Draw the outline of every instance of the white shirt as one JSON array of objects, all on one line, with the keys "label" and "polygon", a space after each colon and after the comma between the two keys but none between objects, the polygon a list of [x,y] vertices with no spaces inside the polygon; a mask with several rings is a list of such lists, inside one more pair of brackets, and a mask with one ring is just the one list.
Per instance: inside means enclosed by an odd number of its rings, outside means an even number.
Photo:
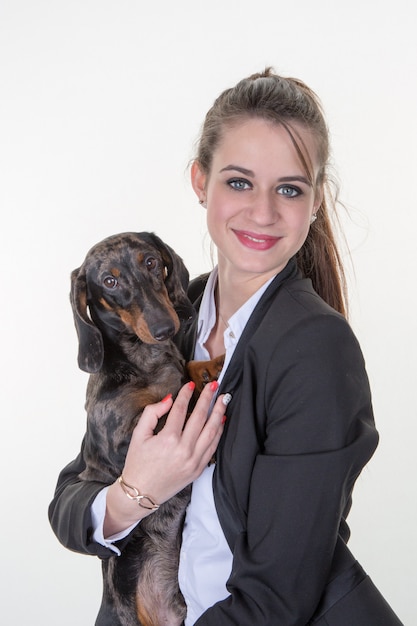
[{"label": "white shirt", "polygon": [[[215,465],[211,465],[205,469],[201,475],[193,484],[191,500],[186,512],[179,566],[179,584],[187,605],[187,615],[184,626],[192,626],[205,610],[229,595],[226,584],[231,572],[233,558],[220,524],[214,502],[212,479]],[[216,313],[214,293],[217,282],[217,267],[210,274],[203,296],[199,313],[197,335],[194,358],[198,360],[209,360],[210,355],[204,346],[216,322]],[[224,332],[225,360],[219,379],[219,384],[225,373],[239,339],[250,316],[264,292],[272,280],[272,277],[252,296],[244,304],[228,321],[228,326]],[[108,488],[104,488],[96,497],[91,508],[94,531],[93,536],[94,540],[120,554],[120,550],[113,543],[127,536],[137,524],[105,540],[103,530],[106,505],[106,496]]]}]

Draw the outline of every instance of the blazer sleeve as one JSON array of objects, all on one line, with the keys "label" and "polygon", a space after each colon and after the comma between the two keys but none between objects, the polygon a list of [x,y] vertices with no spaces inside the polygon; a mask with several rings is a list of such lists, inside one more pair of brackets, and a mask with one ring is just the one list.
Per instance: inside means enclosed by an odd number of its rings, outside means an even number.
[{"label": "blazer sleeve", "polygon": [[114,555],[113,551],[92,540],[93,529],[91,515],[91,505],[97,495],[106,485],[102,483],[93,481],[84,481],[79,478],[79,474],[85,469],[83,456],[84,440],[78,457],[66,466],[59,475],[53,500],[49,505],[48,514],[52,528],[58,539],[66,548],[80,553],[98,556],[102,558],[107,558]]},{"label": "blazer sleeve", "polygon": [[305,626],[313,615],[327,582],[335,573],[332,569],[339,534],[350,505],[351,492],[356,478],[375,450],[378,438],[374,425],[368,381],[360,348],[347,322],[337,315],[309,317],[274,343],[269,332],[264,345],[254,350],[249,346],[244,369],[239,406],[229,419],[239,419],[239,428],[234,432],[230,464],[242,464],[230,481],[228,488],[231,502],[239,501],[237,494],[245,482],[242,459],[245,443],[251,435],[250,428],[254,423],[259,445],[247,483],[247,493],[240,500],[241,531],[237,534],[233,549],[233,569],[228,583],[229,597],[206,611],[197,622],[198,626],[272,624],[279,626]]}]

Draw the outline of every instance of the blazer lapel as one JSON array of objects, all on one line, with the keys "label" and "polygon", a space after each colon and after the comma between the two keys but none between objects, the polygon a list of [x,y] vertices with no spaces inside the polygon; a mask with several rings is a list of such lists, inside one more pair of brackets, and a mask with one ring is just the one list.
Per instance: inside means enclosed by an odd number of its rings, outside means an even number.
[{"label": "blazer lapel", "polygon": [[219,389],[219,393],[223,393],[230,392],[233,396],[233,391],[239,384],[241,377],[245,350],[251,338],[255,333],[275,297],[278,290],[285,281],[296,277],[298,273],[296,262],[293,257],[284,269],[275,278],[262,296],[250,317],[246,325],[240,338]]},{"label": "blazer lapel", "polygon": [[[301,275],[297,267],[295,259],[291,259],[283,271],[279,273],[266,290],[254,310],[247,323],[236,347],[232,358],[219,388],[219,393],[230,393],[232,398],[226,409],[226,414],[231,416],[233,412],[234,393],[239,387],[243,373],[243,367],[245,359],[245,351],[251,339],[257,330],[284,282],[291,280]],[[222,436],[215,454],[216,465],[213,477],[213,485],[215,505],[224,534],[231,550],[238,535],[242,530],[241,522],[229,502],[227,479],[222,462],[224,446],[231,421],[227,420]]]}]

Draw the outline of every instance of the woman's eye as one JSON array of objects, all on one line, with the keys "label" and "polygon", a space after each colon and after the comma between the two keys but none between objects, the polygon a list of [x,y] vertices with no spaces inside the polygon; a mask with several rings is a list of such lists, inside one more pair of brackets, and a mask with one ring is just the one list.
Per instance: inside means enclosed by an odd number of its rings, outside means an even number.
[{"label": "woman's eye", "polygon": [[296,197],[301,194],[301,190],[299,188],[292,186],[288,185],[284,185],[278,188],[278,193],[279,193],[284,196],[289,198],[293,198]]},{"label": "woman's eye", "polygon": [[231,179],[227,181],[227,183],[231,188],[235,190],[240,191],[246,190],[251,188],[251,185],[247,180],[243,179]]},{"label": "woman's eye", "polygon": [[145,259],[145,264],[147,269],[149,270],[153,270],[157,266],[157,262],[156,258],[150,256]]},{"label": "woman's eye", "polygon": [[118,283],[117,279],[115,277],[111,276],[106,276],[103,281],[104,286],[109,289],[113,289],[117,287]]}]

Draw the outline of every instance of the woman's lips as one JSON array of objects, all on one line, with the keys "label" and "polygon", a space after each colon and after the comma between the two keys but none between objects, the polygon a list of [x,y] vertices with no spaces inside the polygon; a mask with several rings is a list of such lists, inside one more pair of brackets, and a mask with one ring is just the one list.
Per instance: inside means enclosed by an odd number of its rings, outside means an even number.
[{"label": "woman's lips", "polygon": [[239,241],[246,247],[251,249],[260,250],[268,250],[274,246],[281,237],[273,237],[273,236],[254,233],[248,231],[234,230],[234,232]]}]

